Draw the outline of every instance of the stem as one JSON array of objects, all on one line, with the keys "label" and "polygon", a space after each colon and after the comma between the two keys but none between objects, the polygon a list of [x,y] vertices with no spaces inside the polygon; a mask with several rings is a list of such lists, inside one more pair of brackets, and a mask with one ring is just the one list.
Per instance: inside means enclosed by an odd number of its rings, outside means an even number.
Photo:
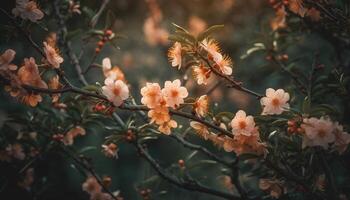
[{"label": "stem", "polygon": [[182,180],[173,175],[166,172],[158,163],[147,151],[142,145],[140,141],[136,141],[135,145],[140,152],[141,154],[151,165],[158,173],[162,178],[175,185],[181,188],[191,191],[196,191],[205,193],[232,200],[236,200],[240,199],[240,198],[232,194],[212,189],[199,183],[195,181],[190,181],[192,182]]}]

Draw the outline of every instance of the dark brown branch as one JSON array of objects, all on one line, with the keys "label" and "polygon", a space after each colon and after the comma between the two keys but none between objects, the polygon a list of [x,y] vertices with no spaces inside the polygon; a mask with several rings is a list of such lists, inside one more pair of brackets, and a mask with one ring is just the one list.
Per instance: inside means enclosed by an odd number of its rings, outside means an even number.
[{"label": "dark brown branch", "polygon": [[78,76],[80,82],[84,85],[88,85],[88,83],[85,78],[82,74],[82,70],[78,59],[72,48],[71,43],[70,41],[66,40],[66,37],[68,33],[67,26],[66,27],[64,16],[61,14],[60,9],[60,4],[61,0],[55,0],[55,1],[53,5],[54,12],[57,18],[58,25],[60,32],[60,42],[65,48],[66,52],[68,56],[72,62],[74,66]]},{"label": "dark brown branch", "polygon": [[222,159],[216,155],[211,152],[207,149],[199,145],[193,144],[187,141],[183,138],[177,134],[175,133],[174,133],[169,136],[173,138],[176,140],[184,146],[193,150],[196,150],[201,152],[210,158],[228,167],[232,167],[232,166],[235,162],[236,161],[230,162],[225,161],[227,160]]},{"label": "dark brown branch", "polygon": [[196,191],[209,194],[227,199],[233,200],[240,199],[239,197],[229,193],[212,189],[199,183],[195,181],[190,181],[192,182],[182,180],[180,179],[175,176],[168,173],[159,165],[157,161],[153,159],[153,158],[142,145],[139,140],[135,145],[140,152],[141,155],[146,159],[162,178],[175,185],[181,188],[191,191]]},{"label": "dark brown branch", "polygon": [[264,96],[260,94],[246,88],[242,86],[242,84],[236,81],[232,78],[223,74],[216,69],[216,68],[212,66],[208,60],[201,54],[198,51],[197,55],[198,54],[202,60],[206,62],[206,63],[213,73],[219,77],[223,78],[225,80],[229,83],[229,88],[233,88],[237,90],[241,91],[256,97],[258,99],[260,99]]}]

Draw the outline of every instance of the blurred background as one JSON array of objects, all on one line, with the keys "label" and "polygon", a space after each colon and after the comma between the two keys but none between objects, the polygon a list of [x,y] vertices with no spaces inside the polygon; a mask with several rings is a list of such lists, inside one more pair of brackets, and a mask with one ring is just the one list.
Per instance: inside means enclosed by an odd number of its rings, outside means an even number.
[{"label": "blurred background", "polygon": [[[207,93],[210,88],[217,84],[218,80],[212,78],[209,85],[204,87],[195,84],[190,71],[178,71],[169,64],[166,51],[172,44],[166,39],[173,30],[172,22],[186,28],[195,35],[209,27],[216,24],[224,24],[225,28],[213,35],[219,41],[224,52],[234,60],[233,72],[236,79],[243,82],[245,86],[263,94],[268,87],[289,89],[293,87],[289,77],[266,60],[266,54],[257,52],[247,58],[241,58],[255,42],[271,43],[272,38],[270,20],[276,15],[267,1],[253,0],[111,0],[107,5],[107,9],[97,22],[94,30],[104,30],[106,26],[120,37],[105,45],[93,61],[96,45],[99,39],[88,35],[90,19],[100,7],[102,0],[80,0],[81,14],[71,12],[67,17],[67,26],[75,54],[82,56],[80,60],[82,68],[86,69],[90,62],[101,64],[103,58],[109,57],[114,65],[122,69],[130,86],[130,91],[138,102],[140,98],[139,90],[148,82],[162,82],[179,78],[185,80],[191,96],[196,97]],[[109,133],[102,128],[94,125],[85,126],[88,135],[75,140],[74,149],[90,158],[98,174],[112,177],[111,190],[120,190],[123,199],[142,199],[139,193],[140,189],[151,189],[153,199],[216,199],[210,196],[182,190],[168,184],[155,176],[156,174],[149,165],[140,158],[132,145],[120,144],[119,159],[109,159],[104,156],[100,146]],[[88,195],[80,187],[85,178],[61,154],[51,153],[41,159],[35,166],[35,177],[45,177],[45,181],[33,188],[37,199],[53,200],[64,199],[87,199]],[[323,63],[328,67],[334,55],[332,47],[317,34],[294,32],[294,38],[286,42],[292,45],[282,50],[292,59],[304,58],[302,62],[296,62],[300,71],[307,71],[311,66],[313,52],[318,52]],[[225,89],[224,85],[220,85],[210,96],[212,109],[216,111],[234,111],[241,109],[255,116],[261,112],[259,103],[253,98],[238,91]],[[150,152],[165,166],[177,166],[177,160],[191,158],[191,162],[205,158],[198,155],[189,155],[189,151],[171,139],[165,138],[153,143]],[[1,25],[0,52],[12,47],[17,53],[14,63],[20,64],[25,57],[40,57],[10,25],[6,17],[0,16]],[[30,29],[34,39],[39,45],[50,32],[56,32],[59,28],[56,20],[52,13],[52,1],[39,0],[39,4],[47,15],[39,25],[31,25]],[[233,190],[217,165],[206,164],[200,165],[199,174],[192,174],[203,182],[223,190]],[[0,96],[0,128],[3,121],[13,114],[23,114],[32,109],[17,102],[2,90]],[[80,85],[74,68],[62,49],[65,61],[62,67],[68,76],[76,85]],[[85,75],[89,83],[103,82],[104,78],[101,69],[93,68]],[[225,153],[195,136],[189,136],[193,142],[204,145],[222,157],[233,158],[231,154]],[[9,187],[4,189],[5,193],[21,197],[8,199],[33,199],[32,193],[18,192],[19,188]],[[15,5],[15,0],[8,0],[2,3],[1,7],[9,12]],[[113,13],[116,20],[108,21],[107,12]],[[248,190],[256,190],[257,185],[246,185]],[[2,181],[9,178],[7,174],[1,174]],[[5,129],[0,129],[1,134],[5,134]],[[122,113],[122,117],[127,117],[128,113]]]}]

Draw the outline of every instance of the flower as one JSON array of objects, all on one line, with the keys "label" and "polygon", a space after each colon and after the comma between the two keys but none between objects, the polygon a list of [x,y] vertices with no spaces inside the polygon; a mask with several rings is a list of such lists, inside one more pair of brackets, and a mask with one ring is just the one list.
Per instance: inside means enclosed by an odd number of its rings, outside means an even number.
[{"label": "flower", "polygon": [[211,70],[207,68],[202,64],[198,65],[200,66],[195,66],[192,68],[194,77],[197,81],[197,84],[202,85],[202,84],[207,85],[209,77],[210,77]]},{"label": "flower", "polygon": [[59,68],[61,63],[63,62],[63,59],[59,54],[54,47],[50,45],[46,42],[43,42],[44,46],[44,51],[46,56],[47,62],[55,68]]},{"label": "flower", "polygon": [[111,143],[107,145],[102,145],[103,151],[105,155],[106,156],[111,158],[116,157],[114,158],[118,158],[118,148],[116,144],[112,143]]},{"label": "flower", "polygon": [[209,39],[208,38],[204,39],[201,43],[200,46],[209,53],[209,56],[213,56],[211,55],[214,54],[221,51],[221,50],[217,41],[213,39]]},{"label": "flower", "polygon": [[174,120],[170,120],[166,122],[164,122],[164,123],[160,125],[158,130],[163,133],[167,135],[170,135],[171,131],[171,128],[176,128],[177,126],[177,122]]},{"label": "flower", "polygon": [[307,7],[306,9],[303,5],[303,0],[288,0],[289,8],[289,10],[296,14],[301,15],[299,16],[304,17],[307,12]]},{"label": "flower", "polygon": [[163,94],[167,104],[167,106],[174,108],[175,108],[181,104],[184,103],[184,97],[185,99],[188,95],[188,92],[186,88],[185,87],[181,87],[181,83],[179,79],[177,79],[172,82],[170,81],[166,81],[165,84],[164,88],[162,90],[162,94]]},{"label": "flower", "polygon": [[259,187],[261,190],[268,191],[270,192],[270,196],[274,198],[279,198],[284,191],[285,189],[282,184],[283,184],[283,182],[275,179],[260,179],[259,182]]},{"label": "flower", "polygon": [[349,134],[343,130],[343,126],[336,122],[334,126],[335,126],[335,141],[334,145],[336,150],[341,154],[344,153],[348,146],[350,142],[350,134]]},{"label": "flower", "polygon": [[160,87],[158,83],[146,83],[146,86],[142,88],[141,89],[141,94],[142,96],[141,103],[145,105],[149,108],[154,108],[159,105],[162,98],[161,88]]},{"label": "flower", "polygon": [[273,18],[270,22],[271,29],[274,31],[279,29],[284,28],[288,25],[286,25],[286,21],[287,11],[286,13],[285,8],[286,7],[282,6],[277,9],[275,18]]},{"label": "flower", "polygon": [[221,53],[217,52],[216,51],[213,55],[213,59],[216,64],[214,67],[216,67],[219,71],[225,75],[231,75],[232,73],[232,63],[231,59],[227,56],[223,56]]},{"label": "flower", "polygon": [[208,96],[206,95],[202,95],[202,96],[198,98],[195,102],[193,106],[193,108],[196,114],[200,117],[204,117],[208,112],[209,107]]},{"label": "flower", "polygon": [[231,122],[232,131],[234,135],[240,135],[251,136],[253,133],[255,129],[255,125],[254,118],[251,116],[247,116],[245,112],[243,110],[239,110],[235,115]]},{"label": "flower", "polygon": [[0,57],[0,69],[5,69],[12,70],[12,71],[17,69],[17,66],[13,64],[10,63],[12,62],[14,58],[16,53],[15,51],[11,49],[7,49]]},{"label": "flower", "polygon": [[74,138],[80,135],[82,136],[86,134],[86,133],[85,129],[79,126],[76,126],[74,127],[67,132],[62,141],[65,145],[72,145],[74,142]]},{"label": "flower", "polygon": [[206,126],[201,123],[195,121],[191,121],[190,124],[191,127],[195,130],[198,135],[206,140],[208,140],[210,133],[207,126]]},{"label": "flower", "polygon": [[334,142],[336,138],[335,137],[334,130],[335,130],[334,126],[332,122],[329,118],[326,118],[322,117],[319,119],[313,117],[311,118],[307,118],[303,119],[303,123],[301,124],[301,128],[304,130],[305,134],[303,138],[303,145],[302,143],[303,148],[307,147],[308,146],[312,147],[315,146],[320,146],[326,149],[328,148],[329,143],[330,143]]},{"label": "flower", "polygon": [[114,80],[110,78],[107,78],[105,81],[105,86],[102,87],[102,92],[107,98],[110,101],[116,106],[120,106],[123,102],[125,100],[129,97],[129,91],[128,87],[123,81],[119,80]]},{"label": "flower", "polygon": [[114,80],[120,80],[126,82],[125,76],[123,72],[121,71],[119,67],[112,67],[111,60],[107,57],[102,60],[102,68],[104,75],[106,78],[110,78]]},{"label": "flower", "polygon": [[68,11],[71,13],[75,13],[80,15],[81,13],[80,8],[80,4],[73,1],[74,0],[69,0],[69,7]]},{"label": "flower", "polygon": [[191,16],[189,19],[188,23],[189,29],[189,31],[192,35],[197,36],[207,28],[207,23],[202,19],[197,16]]},{"label": "flower", "polygon": [[169,49],[168,54],[169,61],[171,62],[172,67],[174,67],[178,66],[178,69],[180,69],[182,64],[181,47],[181,43],[177,42],[175,42],[173,46]]},{"label": "flower", "polygon": [[[48,85],[49,88],[52,89],[60,89],[61,87],[61,85],[59,81],[59,76],[57,75],[53,77],[52,77],[49,82]],[[57,103],[59,100],[60,94],[52,94],[51,97],[52,97],[52,101],[53,103]]]},{"label": "flower", "polygon": [[88,176],[86,180],[82,185],[82,190],[86,192],[90,195],[92,196],[97,194],[100,193],[101,193],[102,189],[101,185],[99,185],[99,184],[95,177],[91,176],[89,176],[89,178]]},{"label": "flower", "polygon": [[150,110],[148,113],[148,117],[152,118],[151,119],[151,123],[157,123],[155,124],[161,125],[170,120],[170,117],[168,108],[163,106],[161,106]]},{"label": "flower", "polygon": [[[34,59],[35,58],[25,58],[24,61],[24,66],[23,66],[18,70],[17,75],[18,78],[20,83],[23,84],[45,89],[48,88],[47,84],[42,80],[40,76],[38,67]],[[38,94],[32,93],[28,93],[23,91],[21,92],[12,93],[12,95],[17,96],[21,99],[22,102],[31,106],[34,107],[40,102],[42,101],[42,97]]]},{"label": "flower", "polygon": [[310,17],[311,20],[316,22],[320,20],[321,18],[320,11],[313,7],[309,9],[306,14],[309,18]]},{"label": "flower", "polygon": [[286,103],[289,101],[290,97],[288,93],[287,93],[282,89],[275,90],[271,88],[267,88],[269,89],[266,89],[266,97],[263,97],[260,101],[260,102],[263,107],[262,115],[280,114],[287,109],[289,109],[289,103]]},{"label": "flower", "polygon": [[16,6],[12,11],[12,12],[16,17],[19,16],[23,19],[28,19],[33,22],[37,22],[39,20],[43,18],[44,14],[38,7],[37,3],[35,1],[27,0],[16,0]]}]

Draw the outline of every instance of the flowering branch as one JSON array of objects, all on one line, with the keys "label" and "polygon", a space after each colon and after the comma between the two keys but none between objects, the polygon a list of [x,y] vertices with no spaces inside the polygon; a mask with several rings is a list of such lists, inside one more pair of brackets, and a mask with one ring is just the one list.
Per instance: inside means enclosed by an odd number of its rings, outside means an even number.
[{"label": "flowering branch", "polygon": [[241,91],[256,97],[258,99],[260,99],[264,96],[258,93],[248,89],[242,86],[242,83],[240,83],[236,81],[232,78],[228,76],[223,74],[214,67],[211,64],[200,52],[197,52],[197,56],[198,54],[202,60],[205,61],[208,66],[214,73],[215,74],[219,77],[223,78],[225,80],[229,83],[229,88],[233,88],[237,90]]},{"label": "flowering branch", "polygon": [[66,39],[66,37],[68,33],[64,18],[60,11],[60,0],[56,0],[53,5],[55,15],[57,16],[57,21],[59,26],[58,26],[60,31],[59,31],[61,36],[60,39],[61,44],[65,47],[66,52],[68,56],[72,62],[74,66],[77,73],[78,77],[80,81],[83,85],[88,85],[88,83],[85,78],[82,74],[83,73],[78,59],[72,48],[71,43],[71,42]]}]

